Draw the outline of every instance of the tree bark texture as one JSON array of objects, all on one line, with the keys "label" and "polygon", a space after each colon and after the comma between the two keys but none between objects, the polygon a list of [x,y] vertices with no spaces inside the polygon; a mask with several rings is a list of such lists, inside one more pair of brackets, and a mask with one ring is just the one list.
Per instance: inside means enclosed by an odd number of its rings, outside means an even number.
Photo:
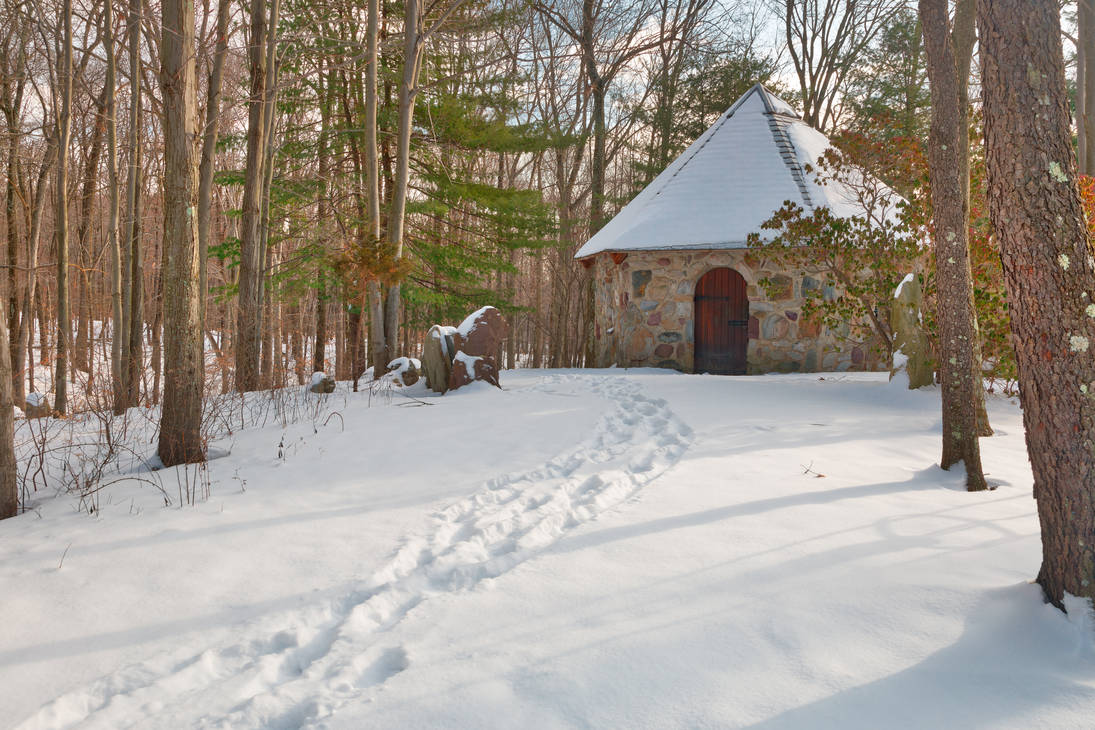
[{"label": "tree bark texture", "polygon": [[[377,129],[378,87],[379,0],[368,0],[366,45],[367,63],[365,89],[365,177],[368,219],[367,223],[372,245],[379,246],[381,241],[380,198],[380,167],[378,157]],[[369,311],[369,346],[371,363],[374,369],[374,378],[386,371],[387,364],[390,360],[385,332],[384,309],[380,282],[373,277],[366,282],[366,300]]]},{"label": "tree bark texture", "polygon": [[[387,239],[396,260],[402,256],[406,202],[409,183],[410,151],[414,107],[417,91],[416,87],[422,52],[422,40],[420,36],[420,8],[417,0],[407,0],[405,7],[404,42],[404,67],[399,92],[399,108],[395,178],[387,225]],[[383,359],[393,358],[397,352],[400,297],[400,284],[393,281],[388,287],[384,308],[384,339],[387,352]]]},{"label": "tree bark texture", "polygon": [[113,0],[104,0],[104,52],[106,59],[106,79],[105,114],[107,129],[107,168],[109,191],[109,201],[107,243],[110,253],[110,279],[113,334],[111,340],[111,385],[112,403],[115,414],[125,412],[127,398],[123,394],[122,360],[123,342],[123,333],[120,329],[123,319],[122,280],[122,259],[119,232],[120,198],[120,182],[118,172],[116,104],[116,73]]},{"label": "tree bark texture", "polygon": [[1077,130],[1079,138],[1080,162],[1079,173],[1087,175],[1095,175],[1095,0],[1078,0],[1077,86]]},{"label": "tree bark texture", "polygon": [[9,348],[9,332],[6,307],[0,307],[0,519],[16,516],[18,505],[17,466],[14,450],[14,415],[12,399],[12,390],[11,363]]},{"label": "tree bark texture", "polygon": [[989,211],[1001,251],[1017,358],[1024,422],[1042,536],[1043,560],[1037,579],[1049,600],[1061,608],[1066,594],[1095,598],[1095,347],[1095,263],[1076,182],[1076,161],[1072,146],[1057,4],[1014,0],[979,0],[979,17]]},{"label": "tree bark texture", "polygon": [[165,466],[203,461],[205,452],[200,433],[204,376],[199,283],[197,220],[195,208],[197,200],[197,167],[195,158],[196,122],[196,72],[194,54],[194,0],[164,0],[162,7],[161,72],[164,112],[165,171],[164,178],[163,308],[164,336],[164,390],[158,449],[158,453]]},{"label": "tree bark texture", "polygon": [[55,399],[54,408],[57,413],[64,414],[68,406],[67,386],[68,376],[67,370],[71,336],[71,325],[68,270],[69,262],[68,195],[68,170],[71,123],[72,71],[72,0],[65,0],[62,10],[64,31],[63,45],[59,60],[58,76],[61,86],[61,107],[57,122],[58,155],[56,189],[56,216],[55,221],[57,254],[57,339],[54,378]]},{"label": "tree bark texture", "polygon": [[142,89],[140,70],[140,31],[143,9],[142,0],[130,0],[127,24],[128,42],[128,65],[130,84],[128,159],[125,243],[123,247],[123,271],[122,296],[124,308],[120,334],[123,339],[122,374],[124,382],[124,407],[138,405],[139,389],[143,367],[143,265],[140,242],[140,204],[142,147],[140,134]]},{"label": "tree bark texture", "polygon": [[227,49],[230,0],[219,0],[218,4],[215,47],[213,65],[208,81],[206,116],[199,169],[198,208],[198,220],[200,283],[203,330],[205,322],[205,303],[208,286],[207,262],[211,221],[214,156],[218,139],[221,93]]},{"label": "tree bark texture", "polygon": [[939,370],[942,394],[943,449],[940,465],[945,470],[961,461],[965,466],[969,491],[985,489],[978,438],[977,404],[983,390],[976,357],[978,336],[976,324],[968,240],[968,135],[954,47],[949,29],[948,0],[919,0],[931,93],[931,125],[929,145],[933,233],[937,272],[937,320],[939,324]]},{"label": "tree bark texture", "polygon": [[239,307],[235,357],[236,361],[236,388],[242,392],[258,389],[261,340],[261,316],[262,260],[260,224],[262,205],[261,197],[264,179],[263,175],[266,83],[267,78],[266,25],[265,4],[259,0],[252,0],[249,50],[251,90],[248,102],[249,113],[247,150],[242,209],[239,278]]}]

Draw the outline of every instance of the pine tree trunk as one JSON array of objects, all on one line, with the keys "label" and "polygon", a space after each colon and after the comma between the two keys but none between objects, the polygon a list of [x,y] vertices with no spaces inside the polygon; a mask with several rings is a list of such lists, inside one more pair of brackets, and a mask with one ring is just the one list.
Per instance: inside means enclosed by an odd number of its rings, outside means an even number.
[{"label": "pine tree trunk", "polygon": [[1057,4],[1014,0],[980,0],[979,19],[989,212],[1001,251],[1019,373],[1021,400],[1042,536],[1043,562],[1037,579],[1049,600],[1061,608],[1066,594],[1095,598],[1095,450],[1095,314],[1095,263],[1076,182],[1076,162],[1072,147]]},{"label": "pine tree trunk", "polygon": [[164,243],[163,248],[164,390],[158,447],[158,455],[165,466],[204,461],[205,451],[200,432],[204,376],[199,281],[197,218],[195,214],[197,199],[197,167],[194,146],[196,135],[196,74],[194,54],[194,0],[163,0],[162,11],[161,68],[164,114]]},{"label": "pine tree trunk", "polygon": [[943,447],[940,465],[945,470],[961,461],[965,466],[967,488],[971,491],[985,489],[978,439],[978,399],[983,397],[976,356],[978,336],[976,324],[968,240],[968,132],[965,124],[964,101],[960,88],[958,64],[949,27],[947,0],[920,0],[920,11],[931,90],[931,126],[929,148],[933,233],[936,255],[937,279],[937,321],[939,325],[939,369],[942,395]]}]

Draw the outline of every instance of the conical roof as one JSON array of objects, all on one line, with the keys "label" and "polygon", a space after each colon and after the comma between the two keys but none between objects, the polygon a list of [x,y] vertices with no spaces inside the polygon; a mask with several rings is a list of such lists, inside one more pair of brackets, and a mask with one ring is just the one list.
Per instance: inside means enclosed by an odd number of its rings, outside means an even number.
[{"label": "conical roof", "polygon": [[807,213],[820,206],[829,206],[837,215],[848,216],[863,213],[851,191],[834,182],[819,186],[804,166],[816,164],[817,160],[831,145],[827,137],[803,122],[791,107],[760,84],[756,84],[578,251],[576,259],[607,251],[744,248],[749,233],[762,233],[760,225],[789,200],[803,207]]}]

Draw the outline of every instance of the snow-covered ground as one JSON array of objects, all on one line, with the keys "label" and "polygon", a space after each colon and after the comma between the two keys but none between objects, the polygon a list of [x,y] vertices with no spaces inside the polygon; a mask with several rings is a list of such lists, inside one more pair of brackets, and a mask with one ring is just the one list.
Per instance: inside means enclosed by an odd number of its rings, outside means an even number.
[{"label": "snow-covered ground", "polygon": [[1035,585],[1040,547],[1019,409],[1003,397],[989,402],[997,435],[981,442],[993,492],[962,492],[962,476],[937,469],[940,420],[937,392],[903,392],[877,374],[714,377],[647,371],[520,371],[503,373],[504,392],[480,384],[436,399],[413,387],[417,400],[342,394],[325,419],[239,430],[214,446],[231,453],[209,464],[210,497],[196,506],[165,508],[158,490],[139,480],[110,486],[93,518],[76,510],[72,496],[38,497],[34,511],[0,524],[0,726],[127,728],[574,728],[1091,728],[1095,714],[1095,627],[1081,605],[1068,617],[1042,603]]}]

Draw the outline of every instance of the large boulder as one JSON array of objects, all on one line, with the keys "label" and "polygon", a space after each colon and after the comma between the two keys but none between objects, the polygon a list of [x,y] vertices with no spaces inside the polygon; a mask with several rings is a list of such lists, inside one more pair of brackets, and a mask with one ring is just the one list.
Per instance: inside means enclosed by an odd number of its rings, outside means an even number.
[{"label": "large boulder", "polygon": [[915,274],[908,274],[898,287],[891,305],[891,329],[894,339],[894,349],[893,360],[890,376],[891,381],[903,373],[907,376],[909,390],[933,384],[934,374],[930,340],[922,327],[922,293],[918,278]]},{"label": "large boulder", "polygon": [[489,357],[493,362],[499,352],[503,341],[508,333],[508,326],[500,311],[493,306],[485,306],[470,315],[456,328],[454,340],[455,351],[462,351],[470,356]]},{"label": "large boulder", "polygon": [[448,390],[453,361],[456,351],[454,340],[456,332],[455,328],[438,325],[433,325],[427,333],[424,346],[420,370],[426,378],[427,385],[432,391],[444,394]]},{"label": "large boulder", "polygon": [[496,368],[492,358],[471,355],[459,350],[454,359],[449,384],[449,390],[455,390],[474,381],[485,381],[496,387],[500,387]]},{"label": "large boulder", "polygon": [[497,358],[501,350],[502,343],[508,333],[508,326],[500,311],[494,307],[486,306],[469,315],[456,329],[454,338],[455,358],[449,380],[449,389],[456,389],[475,380],[483,380],[499,387]]}]

